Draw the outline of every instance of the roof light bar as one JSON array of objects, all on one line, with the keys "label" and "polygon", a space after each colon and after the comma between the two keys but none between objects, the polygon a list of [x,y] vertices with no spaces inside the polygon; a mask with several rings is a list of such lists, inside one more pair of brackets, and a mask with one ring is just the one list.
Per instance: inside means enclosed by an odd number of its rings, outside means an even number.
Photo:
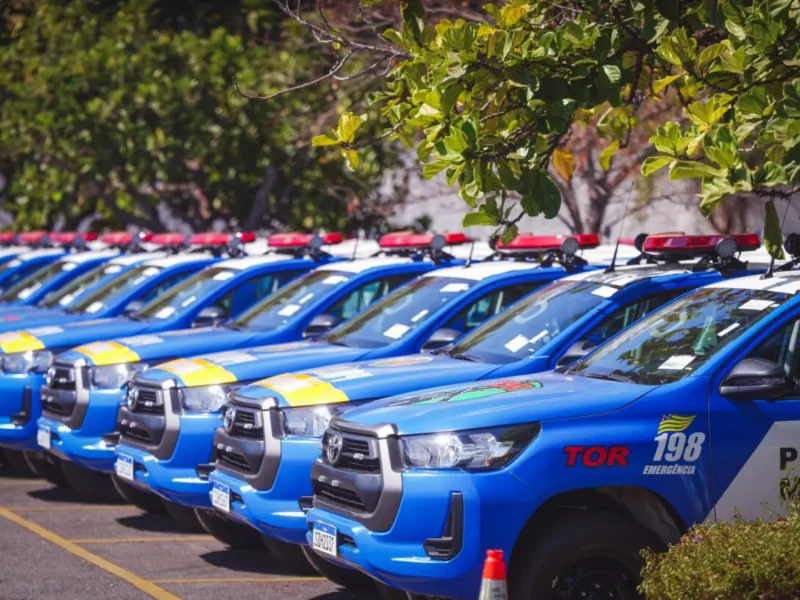
[{"label": "roof light bar", "polygon": [[315,238],[321,239],[321,245],[341,244],[344,236],[340,233],[328,233],[318,237],[314,234],[294,232],[288,232],[286,233],[278,233],[269,237],[268,242],[268,246],[272,248],[302,248],[312,246]]},{"label": "roof light bar", "polygon": [[553,235],[549,236],[537,236],[527,233],[523,233],[507,244],[498,243],[496,249],[510,251],[551,251],[560,250],[569,256],[574,254],[579,250],[599,247],[600,243],[598,234]]},{"label": "roof light bar", "polygon": [[256,237],[254,233],[250,232],[240,232],[235,234],[206,232],[202,233],[192,234],[189,239],[190,245],[209,246],[224,246],[237,239],[239,243],[250,243],[255,241]]},{"label": "roof light bar", "polygon": [[55,243],[66,244],[82,243],[97,240],[99,236],[97,233],[89,232],[84,233],[72,232],[51,232],[49,236],[50,241]]},{"label": "roof light bar", "polygon": [[161,233],[161,234],[153,234],[149,241],[154,244],[165,246],[178,246],[183,245],[186,241],[186,237],[184,234],[176,233]]},{"label": "roof light bar", "polygon": [[642,249],[645,253],[666,255],[673,254],[683,255],[702,254],[714,251],[720,256],[724,258],[732,257],[736,252],[757,250],[760,246],[760,241],[757,234],[726,234],[704,235],[689,235],[671,233],[651,235],[644,240]]},{"label": "roof light bar", "polygon": [[14,232],[0,232],[0,244],[11,244],[15,241],[16,235]]},{"label": "roof light bar", "polygon": [[27,244],[33,244],[40,243],[46,240],[48,233],[45,231],[31,231],[19,233],[17,238],[20,243]]},{"label": "roof light bar", "polygon": [[428,233],[424,234],[419,234],[412,232],[396,232],[383,235],[379,241],[379,247],[387,249],[409,248],[407,249],[433,247],[437,246],[437,237],[439,246],[466,244],[472,240],[463,233],[459,232],[437,235]]},{"label": "roof light bar", "polygon": [[123,231],[117,231],[115,232],[109,232],[104,234],[100,237],[100,241],[111,246],[123,246],[132,244],[136,241],[141,242],[148,242],[152,240],[154,236],[154,234],[147,232],[141,232],[137,234],[133,234]]}]

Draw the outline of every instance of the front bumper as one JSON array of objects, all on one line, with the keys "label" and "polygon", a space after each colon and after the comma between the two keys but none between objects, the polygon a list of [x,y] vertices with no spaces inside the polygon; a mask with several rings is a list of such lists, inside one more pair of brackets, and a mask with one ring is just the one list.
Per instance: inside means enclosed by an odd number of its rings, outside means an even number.
[{"label": "front bumper", "polygon": [[230,513],[222,513],[231,519],[251,525],[267,535],[288,543],[305,544],[307,527],[303,506],[309,509],[312,491],[309,478],[311,467],[315,458],[319,455],[319,439],[307,437],[286,437],[281,442],[282,447],[279,466],[271,487],[266,490],[256,489],[248,482],[228,472],[217,469],[211,472],[209,480],[229,486],[231,494]]},{"label": "front bumper", "polygon": [[345,515],[346,511],[312,508],[307,515],[307,544],[312,545],[311,527],[315,521],[336,527],[338,559],[322,554],[325,558],[362,571],[387,585],[413,593],[454,598],[475,599],[479,594],[483,561],[487,549],[501,549],[509,557],[522,528],[540,501],[536,493],[508,470],[504,469],[496,472],[479,474],[453,470],[441,471],[409,470],[402,473],[402,495],[395,519],[388,530],[381,532],[372,531],[358,521]]},{"label": "front bumper", "polygon": [[133,458],[135,480],[130,483],[173,502],[198,508],[211,508],[209,493],[212,484],[197,475],[196,466],[211,461],[213,432],[222,423],[219,413],[185,414],[179,417],[179,431],[174,449],[171,455],[162,459],[142,448],[134,447],[122,440],[116,449],[116,454],[123,454]]},{"label": "front bumper", "polygon": [[124,398],[124,393],[122,389],[108,390],[96,390],[89,391],[88,401],[83,417],[77,427],[73,428],[62,419],[49,416],[46,410],[38,421],[39,425],[50,427],[51,437],[50,452],[62,459],[71,461],[85,468],[107,472],[113,472],[115,459],[114,450],[116,444],[109,444],[102,437],[115,431],[119,407]]},{"label": "front bumper", "polygon": [[41,401],[40,388],[44,381],[44,375],[35,373],[14,375],[10,374],[0,374],[0,446],[21,450],[37,450],[37,420],[41,413]]}]

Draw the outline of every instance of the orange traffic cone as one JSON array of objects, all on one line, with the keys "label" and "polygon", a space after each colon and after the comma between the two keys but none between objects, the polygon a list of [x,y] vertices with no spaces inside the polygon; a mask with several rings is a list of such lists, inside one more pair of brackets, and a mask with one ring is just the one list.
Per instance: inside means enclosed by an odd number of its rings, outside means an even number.
[{"label": "orange traffic cone", "polygon": [[508,596],[506,582],[506,567],[503,556],[503,550],[488,550],[484,566],[479,600],[508,600]]}]

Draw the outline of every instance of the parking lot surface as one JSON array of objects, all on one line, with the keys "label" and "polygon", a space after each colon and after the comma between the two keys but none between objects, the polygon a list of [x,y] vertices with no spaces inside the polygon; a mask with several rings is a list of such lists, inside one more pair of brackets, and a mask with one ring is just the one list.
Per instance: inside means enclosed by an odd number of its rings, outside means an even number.
[{"label": "parking lot surface", "polygon": [[377,593],[356,594],[343,590],[312,573],[293,573],[276,565],[266,552],[229,549],[208,535],[182,533],[168,516],[147,514],[130,505],[86,503],[79,495],[41,480],[14,477],[0,467],[0,596],[1,600],[54,599],[96,599],[135,600],[152,597],[161,600],[180,598],[206,600],[224,598],[269,600],[273,599],[364,600],[375,598]]}]

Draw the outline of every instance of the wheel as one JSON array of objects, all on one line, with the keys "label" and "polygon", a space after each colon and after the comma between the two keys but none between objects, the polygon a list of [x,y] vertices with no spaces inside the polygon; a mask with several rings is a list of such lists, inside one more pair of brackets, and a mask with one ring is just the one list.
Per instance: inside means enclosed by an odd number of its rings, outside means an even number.
[{"label": "wheel", "polygon": [[267,549],[272,557],[288,569],[297,574],[310,574],[317,572],[308,560],[303,552],[303,546],[284,542],[262,534],[262,540]]},{"label": "wheel", "polygon": [[70,486],[64,475],[58,458],[43,452],[31,451],[25,451],[23,454],[26,464],[35,472],[50,483],[58,487],[68,488]]},{"label": "wheel", "polygon": [[167,512],[177,523],[182,530],[189,533],[199,533],[205,531],[199,521],[193,508],[181,505],[177,503],[162,499],[163,505]]},{"label": "wheel", "polygon": [[640,552],[645,548],[658,550],[664,547],[657,536],[629,516],[598,510],[591,510],[562,515],[550,520],[547,526],[531,532],[516,545],[525,544],[512,559],[512,572],[509,577],[510,596],[512,600],[550,599],[563,600],[600,597],[618,600],[634,600],[640,598],[636,588],[639,582],[639,575],[643,562]]},{"label": "wheel", "polygon": [[195,515],[200,524],[205,531],[227,546],[239,549],[265,549],[258,531],[246,525],[234,522],[218,514],[214,510],[202,509],[195,509]]},{"label": "wheel", "polygon": [[165,509],[164,505],[160,497],[152,493],[141,490],[129,484],[115,474],[111,476],[113,485],[117,492],[123,499],[148,513],[164,513]]},{"label": "wheel", "polygon": [[305,545],[300,547],[306,559],[317,572],[339,586],[352,589],[357,589],[374,588],[374,580],[359,571],[342,567],[332,563],[321,557]]},{"label": "wheel", "polygon": [[40,476],[39,473],[28,464],[22,451],[12,450],[5,448],[2,451],[2,461],[8,465],[13,470],[13,474],[20,477],[33,478]]},{"label": "wheel", "polygon": [[122,499],[114,486],[109,475],[105,473],[84,468],[70,461],[60,461],[63,474],[70,487],[79,494],[98,501],[111,502],[118,502]]}]

